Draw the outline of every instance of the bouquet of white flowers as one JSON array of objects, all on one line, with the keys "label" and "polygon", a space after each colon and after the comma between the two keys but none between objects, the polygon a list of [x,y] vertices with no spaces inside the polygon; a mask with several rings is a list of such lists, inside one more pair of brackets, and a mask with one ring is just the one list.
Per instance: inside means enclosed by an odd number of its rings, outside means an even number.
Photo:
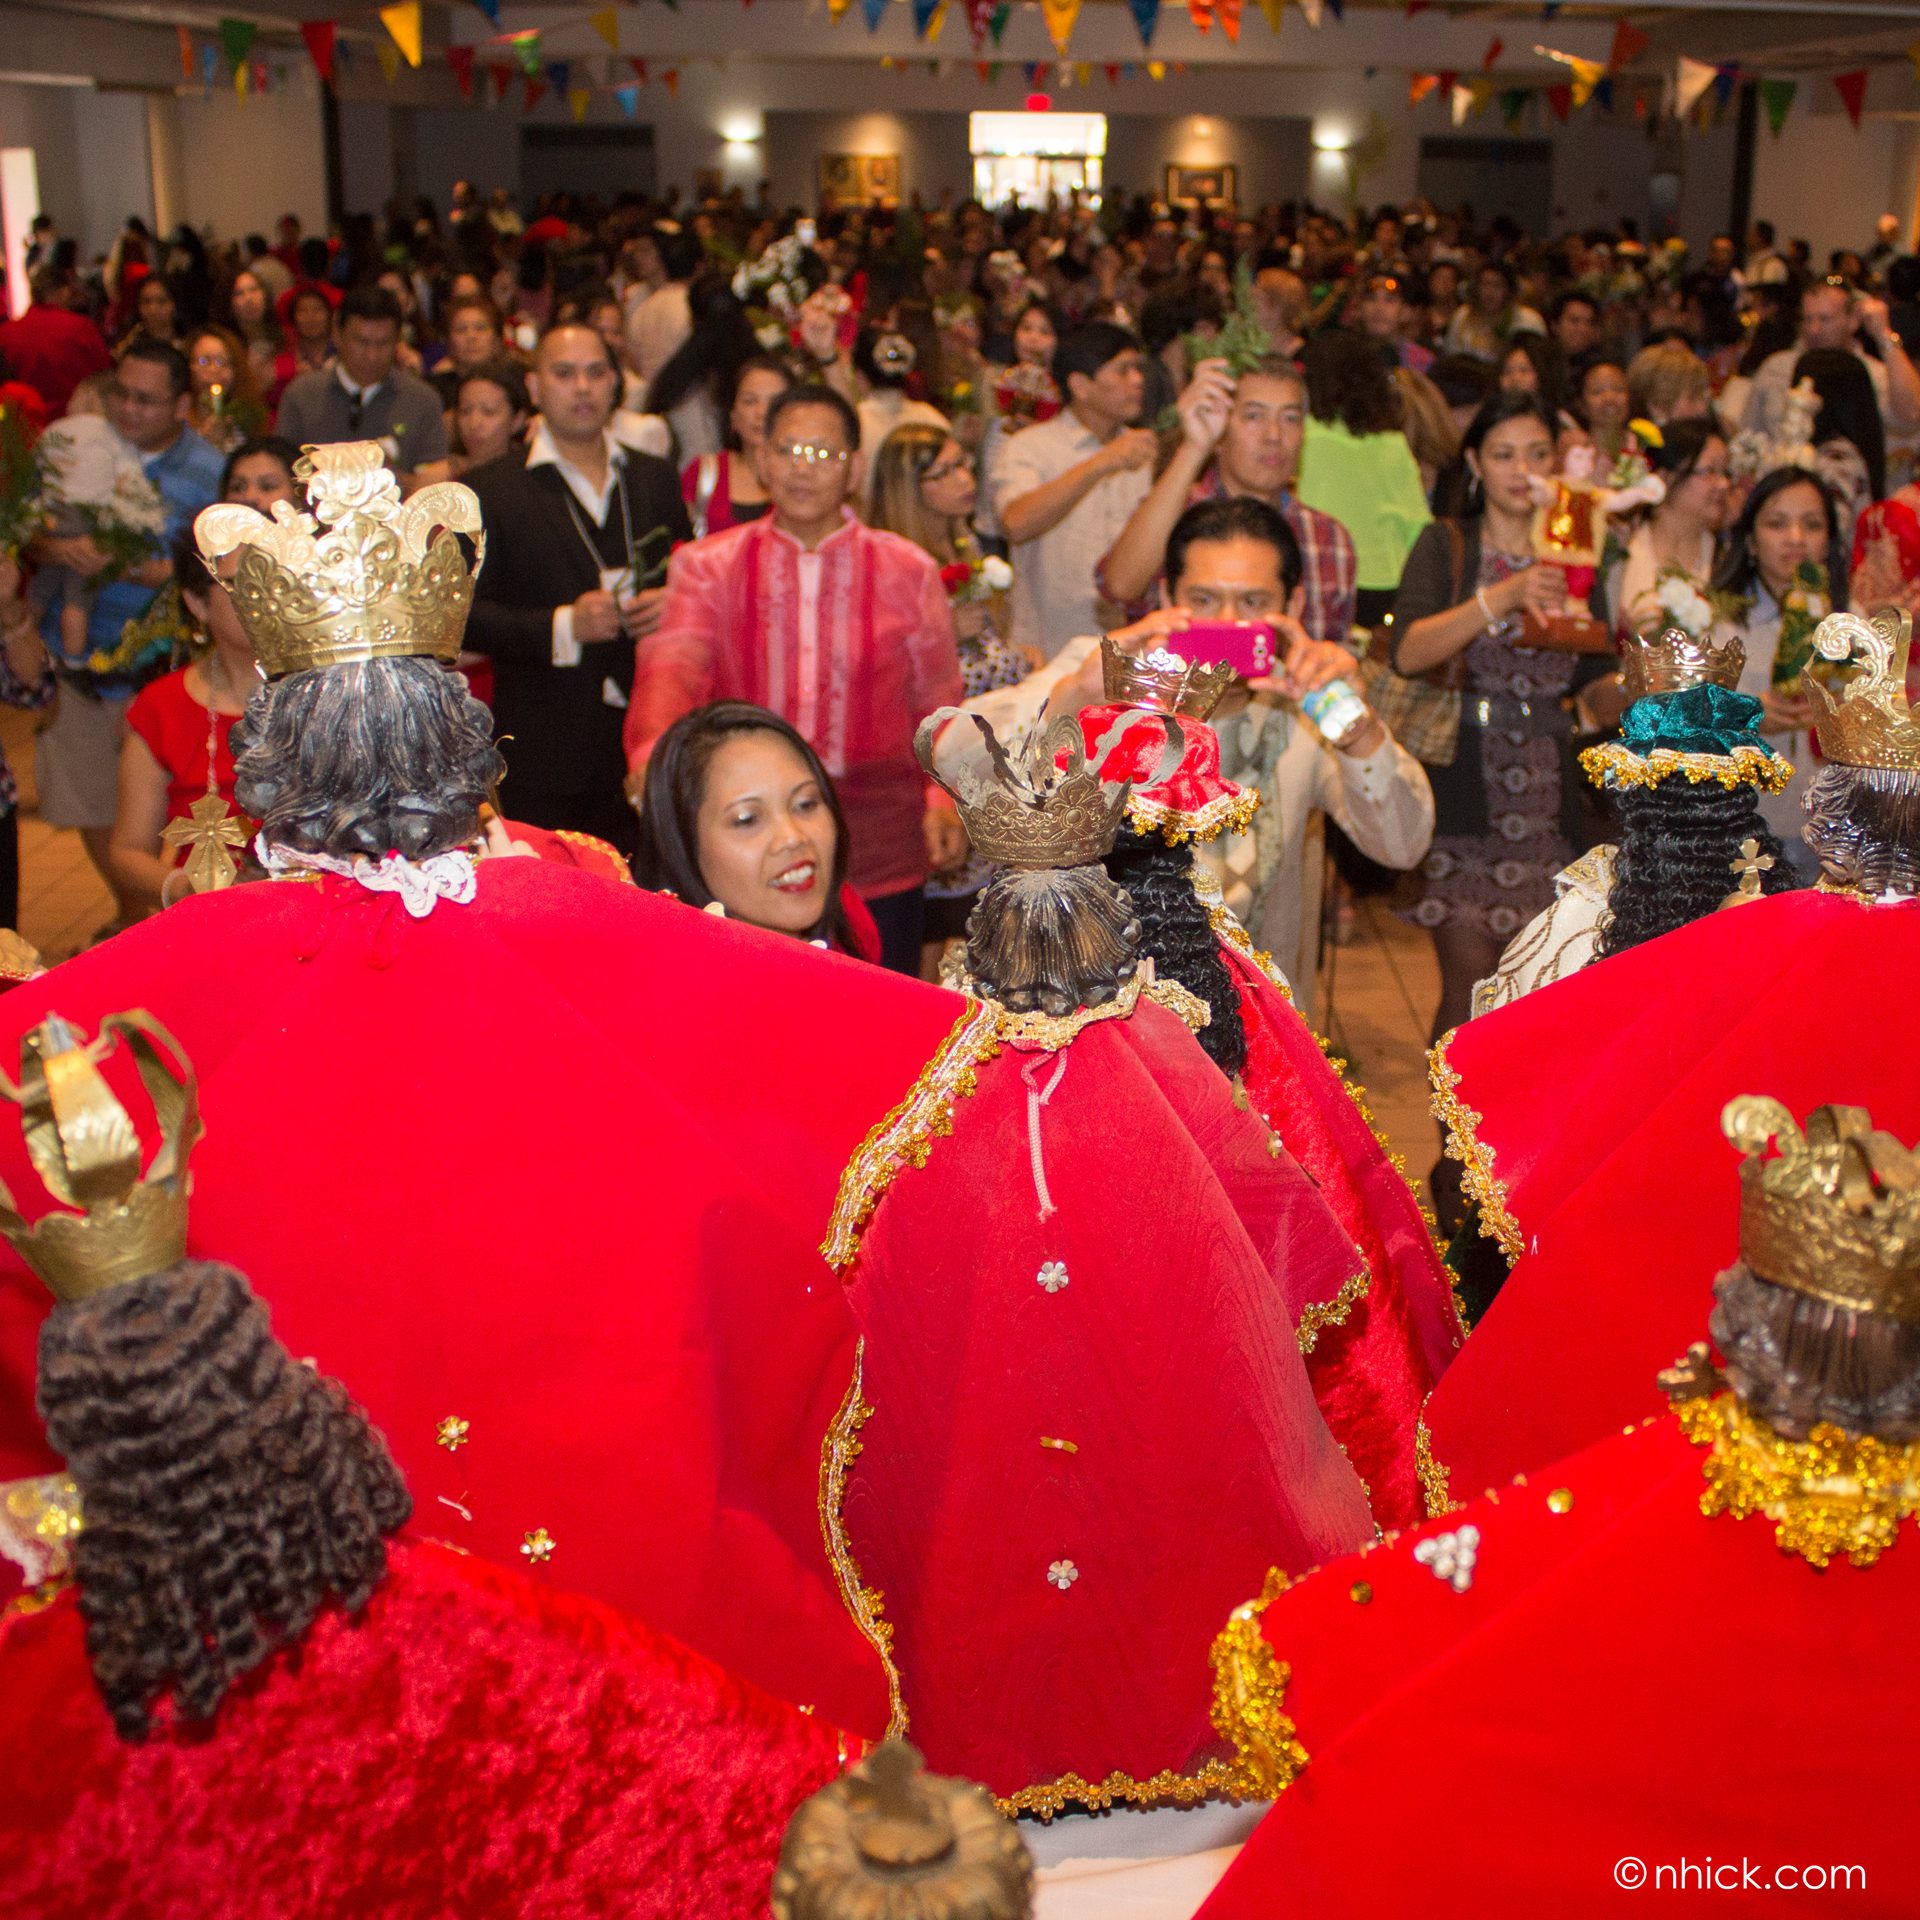
[{"label": "bouquet of white flowers", "polygon": [[1656,583],[1654,596],[1661,614],[1663,629],[1678,627],[1694,640],[1703,640],[1712,627],[1716,616],[1714,607],[1706,595],[1683,570],[1673,567],[1663,570]]},{"label": "bouquet of white flowers", "polygon": [[773,241],[759,256],[738,266],[732,281],[733,293],[748,310],[762,345],[772,351],[783,345],[812,289],[805,265],[812,250],[797,232]]},{"label": "bouquet of white flowers", "polygon": [[165,503],[143,470],[138,455],[104,418],[83,413],[62,418],[47,429],[35,446],[40,478],[40,505],[47,532],[61,537],[87,536],[109,556],[109,567],[92,582],[97,587],[153,557],[164,540],[167,523]]}]

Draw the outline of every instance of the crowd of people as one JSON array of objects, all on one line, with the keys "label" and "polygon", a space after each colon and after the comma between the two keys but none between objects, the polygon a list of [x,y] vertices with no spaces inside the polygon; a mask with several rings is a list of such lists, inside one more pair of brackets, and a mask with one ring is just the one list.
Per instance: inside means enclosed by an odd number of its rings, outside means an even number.
[{"label": "crowd of people", "polygon": [[[1763,222],[1699,257],[1621,229],[1543,239],[1429,207],[1187,212],[1144,200],[1022,208],[544,201],[531,219],[463,182],[452,203],[226,245],[130,226],[99,262],[37,226],[25,313],[0,327],[0,700],[33,710],[40,817],[79,831],[116,904],[90,951],[54,963],[0,942],[0,1098],[0,1477],[0,1683],[0,1873],[41,1912],[748,1913],[958,1912],[1021,1920],[1031,1873],[1001,1818],[1275,1802],[1237,1861],[1211,1823],[1068,1913],[1208,1914],[1597,1909],[1622,1846],[1852,1848],[1891,1916],[1912,1886],[1908,1523],[1920,1505],[1920,1079],[1899,1024],[1845,1014],[1839,981],[1897,985],[1920,955],[1920,738],[1906,686],[1920,561],[1920,265],[1888,227],[1822,272]],[[1417,1186],[1316,1032],[1321,953],[1368,893],[1432,939],[1440,987],[1429,1070],[1447,1153]],[[1880,1756],[1831,1838],[1835,1725]],[[1,766],[0,920],[18,919],[17,790]],[[1651,1766],[1690,1691],[1717,1750]],[[943,1800],[896,1743],[909,1729],[932,1763],[985,1785]],[[1432,1808],[1462,1859],[1432,1873]]]}]

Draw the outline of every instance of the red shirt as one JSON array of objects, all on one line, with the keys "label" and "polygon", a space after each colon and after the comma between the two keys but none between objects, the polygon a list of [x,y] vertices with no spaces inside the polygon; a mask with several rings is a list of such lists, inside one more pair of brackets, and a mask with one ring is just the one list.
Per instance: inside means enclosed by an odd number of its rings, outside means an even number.
[{"label": "red shirt", "polygon": [[[127,725],[146,745],[168,775],[168,821],[188,817],[195,802],[208,791],[209,710],[187,688],[185,667],[150,684],[135,697],[128,710]],[[231,800],[234,789],[234,759],[229,736],[238,716],[219,715],[215,727],[218,790]]]},{"label": "red shirt", "polygon": [[18,318],[0,325],[0,351],[16,376],[42,396],[51,415],[64,414],[76,386],[87,376],[110,369],[112,359],[97,329],[83,315],[34,303]]}]

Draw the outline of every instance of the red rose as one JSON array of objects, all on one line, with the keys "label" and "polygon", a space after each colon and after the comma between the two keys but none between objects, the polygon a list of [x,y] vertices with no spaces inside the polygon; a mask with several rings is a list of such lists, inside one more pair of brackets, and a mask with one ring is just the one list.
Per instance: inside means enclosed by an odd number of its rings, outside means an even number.
[{"label": "red rose", "polygon": [[966,586],[972,578],[972,568],[967,562],[955,562],[941,568],[939,577],[944,590],[950,595]]}]

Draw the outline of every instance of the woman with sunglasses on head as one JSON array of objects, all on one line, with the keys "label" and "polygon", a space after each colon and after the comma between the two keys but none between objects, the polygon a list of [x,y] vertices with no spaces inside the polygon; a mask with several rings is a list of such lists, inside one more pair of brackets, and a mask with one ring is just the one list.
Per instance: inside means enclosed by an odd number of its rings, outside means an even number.
[{"label": "woman with sunglasses on head", "polygon": [[1686,418],[1667,425],[1646,448],[1649,466],[1666,484],[1666,497],[1629,536],[1624,555],[1608,568],[1601,582],[1608,618],[1616,635],[1675,624],[1677,607],[1690,614],[1698,612],[1678,597],[1681,584],[1703,598],[1712,578],[1717,539],[1726,519],[1730,497],[1729,444],[1710,418]]}]

